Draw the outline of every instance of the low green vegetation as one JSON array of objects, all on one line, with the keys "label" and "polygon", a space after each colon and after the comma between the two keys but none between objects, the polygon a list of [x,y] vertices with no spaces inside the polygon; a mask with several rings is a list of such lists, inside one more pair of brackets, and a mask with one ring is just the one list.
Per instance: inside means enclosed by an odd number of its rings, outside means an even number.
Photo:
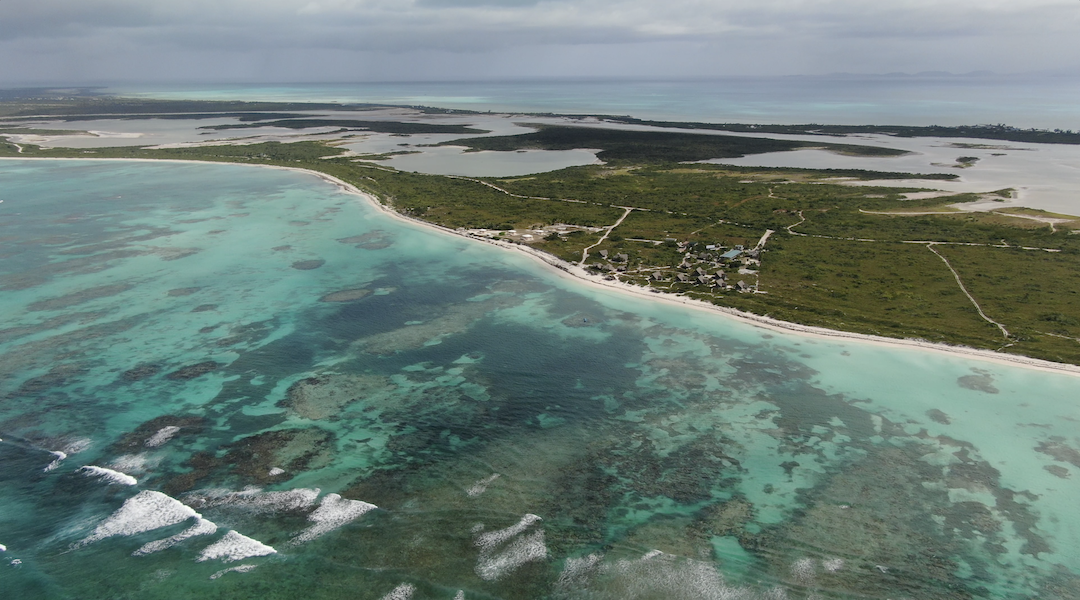
[{"label": "low green vegetation", "polygon": [[820,148],[846,154],[865,156],[893,156],[906,154],[906,151],[874,146],[808,142],[752,137],[712,135],[678,132],[632,131],[603,128],[567,126],[535,125],[537,131],[524,134],[461,139],[443,143],[442,145],[466,146],[474,150],[513,151],[526,149],[563,150],[583,148],[598,149],[597,157],[607,162],[643,163],[700,161],[806,148]]},{"label": "low green vegetation", "polygon": [[900,126],[878,125],[832,125],[812,124],[790,125],[692,123],[635,119],[631,117],[604,117],[605,120],[617,123],[686,129],[700,129],[739,132],[814,135],[883,134],[901,137],[973,138],[1035,143],[1080,144],[1080,132],[1058,129],[1051,130],[1034,128],[1024,129],[1003,124],[986,124],[967,126]]},{"label": "low green vegetation", "polygon": [[[1030,209],[983,212],[957,211],[949,206],[978,199],[972,194],[906,201],[913,189],[844,185],[840,178],[879,179],[880,173],[753,168],[676,162],[695,152],[712,153],[731,141],[713,136],[674,137],[650,150],[648,139],[603,135],[604,147],[616,155],[609,162],[523,177],[473,179],[400,172],[351,155],[323,142],[267,143],[150,150],[146,148],[48,149],[0,141],[0,156],[186,159],[297,167],[330,174],[370,192],[400,213],[475,235],[528,244],[607,277],[792,322],[854,332],[966,345],[1080,365],[1080,234],[1080,220]],[[564,134],[587,136],[557,143],[572,146],[594,134],[595,130],[545,128],[532,138],[519,136],[486,138],[494,149],[515,149],[539,139],[549,147]],[[957,282],[957,276],[985,314],[1008,331],[984,319]],[[987,191],[986,198],[1009,197],[1010,190]],[[770,146],[776,140],[737,138]],[[890,174],[904,179],[920,177],[910,174]]]}]

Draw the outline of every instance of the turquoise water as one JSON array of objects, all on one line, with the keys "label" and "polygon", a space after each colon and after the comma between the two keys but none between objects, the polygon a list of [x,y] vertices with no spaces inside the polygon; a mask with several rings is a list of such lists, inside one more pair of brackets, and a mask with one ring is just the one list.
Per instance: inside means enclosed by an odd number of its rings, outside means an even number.
[{"label": "turquoise water", "polygon": [[0,165],[0,353],[0,589],[4,598],[793,598],[1080,598],[1080,435],[1080,378],[919,351],[769,332],[712,314],[584,286],[515,253],[401,223],[308,174],[229,165],[87,161],[3,161]]},{"label": "turquoise water", "polygon": [[106,91],[131,96],[183,99],[365,103],[431,106],[479,111],[627,115],[640,118],[714,122],[933,125],[961,125],[1005,123],[1019,127],[1080,129],[1080,82],[1074,77],[989,75],[979,76],[904,76],[838,75],[795,77],[735,77],[706,80],[542,80],[446,82],[373,82],[349,84],[206,84],[117,86]]}]

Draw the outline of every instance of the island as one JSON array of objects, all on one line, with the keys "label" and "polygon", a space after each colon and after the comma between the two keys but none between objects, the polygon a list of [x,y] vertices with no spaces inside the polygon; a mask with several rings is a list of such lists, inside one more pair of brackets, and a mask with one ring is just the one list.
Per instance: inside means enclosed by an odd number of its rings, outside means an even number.
[{"label": "island", "polygon": [[[767,325],[798,327],[992,352],[999,356],[1080,366],[1080,218],[1017,206],[994,206],[1014,196],[1010,188],[958,194],[933,191],[935,182],[955,180],[957,168],[971,167],[979,158],[964,154],[973,144],[958,143],[956,163],[931,174],[844,169],[802,169],[735,166],[721,161],[754,154],[814,148],[841,155],[894,156],[896,149],[836,137],[856,133],[989,139],[1030,143],[1078,144],[1080,135],[1069,131],[1022,130],[1009,127],[783,126],[659,122],[599,115],[565,117],[568,124],[532,123],[542,115],[516,115],[514,124],[530,131],[500,136],[480,127],[440,124],[406,116],[398,120],[341,118],[321,113],[387,108],[369,105],[138,100],[90,96],[9,99],[0,104],[0,157],[189,160],[251,164],[312,171],[372,197],[393,213],[472,238],[528,251],[567,273],[624,289],[701,302]],[[522,176],[471,177],[410,172],[387,166],[386,159],[418,148],[361,155],[343,148],[342,141],[371,131],[402,137],[425,133],[461,136],[438,144],[495,152],[590,149],[601,162]],[[102,119],[231,119],[230,123],[202,126],[210,132],[264,127],[319,134],[271,141],[211,141],[192,145],[64,148],[25,142],[28,137],[85,133],[74,127]],[[909,187],[850,184],[885,180],[921,181]],[[45,118],[70,124],[63,129],[44,129],[35,124]],[[452,112],[438,109],[399,106],[421,116]],[[821,142],[768,135],[821,135]]]}]

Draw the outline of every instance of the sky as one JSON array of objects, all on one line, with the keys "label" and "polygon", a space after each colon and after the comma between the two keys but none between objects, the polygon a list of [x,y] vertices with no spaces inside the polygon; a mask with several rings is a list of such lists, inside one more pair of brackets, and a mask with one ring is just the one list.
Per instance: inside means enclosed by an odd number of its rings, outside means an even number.
[{"label": "sky", "polygon": [[118,82],[332,82],[477,80],[524,78],[650,78],[946,71],[1012,73],[1045,72],[1080,75],[1080,0],[689,0],[0,0],[0,88],[20,84],[82,84]]}]

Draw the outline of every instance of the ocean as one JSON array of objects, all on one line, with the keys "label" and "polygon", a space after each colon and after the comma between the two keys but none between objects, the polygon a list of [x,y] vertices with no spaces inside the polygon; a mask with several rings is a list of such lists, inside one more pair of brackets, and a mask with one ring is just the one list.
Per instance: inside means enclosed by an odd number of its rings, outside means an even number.
[{"label": "ocean", "polygon": [[949,126],[1004,123],[1015,127],[1080,130],[1080,80],[1073,76],[1025,75],[844,75],[789,77],[738,77],[703,80],[545,80],[449,82],[378,82],[347,84],[151,85],[114,84],[103,92],[150,98],[306,102],[376,103],[426,106],[478,111],[632,116],[637,118],[662,120],[783,124],[916,125],[940,125]]},{"label": "ocean", "polygon": [[246,166],[141,162],[0,160],[0,354],[0,597],[26,599],[123,598],[487,599],[494,598],[1080,598],[1080,437],[1076,433],[1080,377],[935,352],[771,331],[716,314],[586,285],[518,253],[394,219],[311,174]]}]

